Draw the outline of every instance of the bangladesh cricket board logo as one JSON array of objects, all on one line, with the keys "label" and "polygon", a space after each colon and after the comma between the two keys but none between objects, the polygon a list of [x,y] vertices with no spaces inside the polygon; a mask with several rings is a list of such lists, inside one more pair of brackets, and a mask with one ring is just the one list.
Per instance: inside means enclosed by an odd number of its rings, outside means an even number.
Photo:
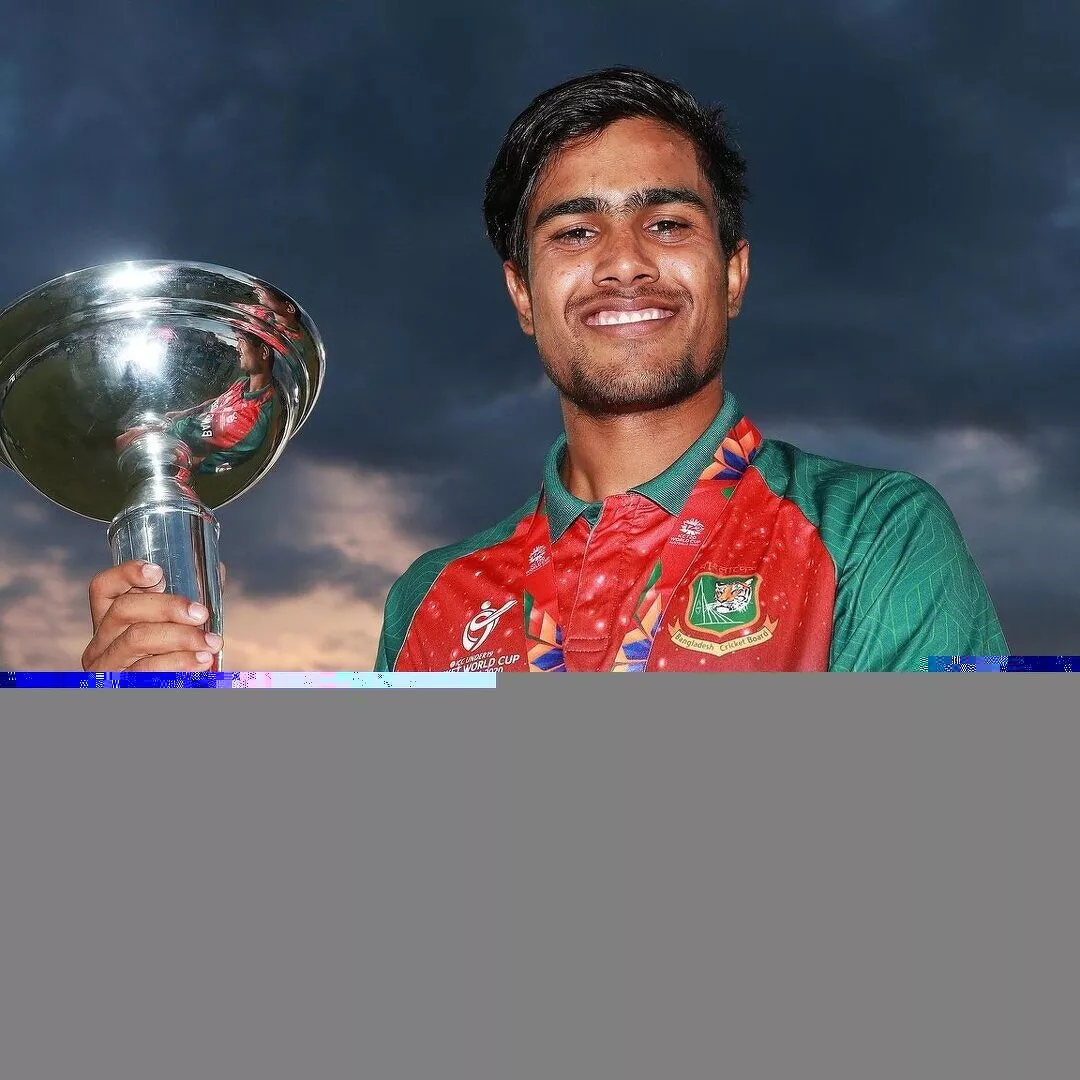
[{"label": "bangladesh cricket board logo", "polygon": [[717,655],[722,655],[761,644],[772,637],[778,621],[765,618],[760,603],[760,575],[719,576],[709,573],[696,575],[692,583],[685,613],[686,628],[677,620],[669,632],[675,644],[696,651]]}]

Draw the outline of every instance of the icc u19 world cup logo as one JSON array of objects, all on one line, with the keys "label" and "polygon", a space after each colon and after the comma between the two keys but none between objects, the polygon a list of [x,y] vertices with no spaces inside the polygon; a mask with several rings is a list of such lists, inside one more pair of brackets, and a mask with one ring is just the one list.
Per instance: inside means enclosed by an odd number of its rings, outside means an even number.
[{"label": "icc u19 world cup logo", "polygon": [[501,616],[515,606],[516,600],[512,599],[496,610],[490,601],[484,601],[481,605],[479,612],[467,623],[463,631],[462,644],[467,651],[472,652],[481,646],[488,637],[497,624]]}]

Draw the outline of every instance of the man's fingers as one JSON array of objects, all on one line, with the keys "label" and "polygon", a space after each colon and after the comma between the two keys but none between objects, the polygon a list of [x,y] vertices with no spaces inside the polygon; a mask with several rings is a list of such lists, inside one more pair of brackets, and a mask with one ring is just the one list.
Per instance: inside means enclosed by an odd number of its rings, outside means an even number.
[{"label": "man's fingers", "polygon": [[[198,670],[198,663],[208,667],[209,661],[204,662],[191,659],[199,653],[214,654],[221,649],[221,639],[216,635],[207,634],[193,626],[182,626],[171,623],[140,623],[125,628],[108,643],[95,640],[83,655],[83,670],[106,671],[143,670]],[[188,657],[180,667],[171,666],[179,654]]]},{"label": "man's fingers", "polygon": [[112,604],[104,618],[98,624],[94,638],[99,652],[130,628],[142,625],[175,625],[183,629],[202,626],[209,617],[206,608],[173,594],[160,594],[153,592],[130,592],[117,598]]},{"label": "man's fingers", "polygon": [[83,670],[124,670],[141,656],[181,651],[215,650],[221,645],[208,640],[202,629],[208,617],[206,608],[175,595],[140,592],[130,592],[115,600],[83,654]]},{"label": "man's fingers", "polygon": [[95,631],[115,600],[134,590],[163,592],[165,585],[163,572],[161,567],[138,560],[132,560],[110,568],[95,575],[90,584],[89,597],[92,620]]},{"label": "man's fingers", "polygon": [[198,652],[177,652],[145,658],[131,665],[126,670],[139,672],[146,671],[195,672],[208,670],[212,665],[214,658],[214,654],[207,650]]},{"label": "man's fingers", "polygon": [[139,623],[172,623],[197,626],[206,622],[210,615],[205,606],[178,595],[139,591],[125,594],[117,598],[111,605],[105,623],[129,625]]},{"label": "man's fingers", "polygon": [[[213,665],[213,657],[221,648],[220,637],[202,631],[210,616],[206,607],[185,597],[165,592],[166,583],[161,567],[138,560],[132,560],[100,572],[90,583],[90,605],[95,635],[82,654],[82,668],[88,671],[161,670],[204,670]],[[220,579],[224,585],[225,567],[220,565]]]}]

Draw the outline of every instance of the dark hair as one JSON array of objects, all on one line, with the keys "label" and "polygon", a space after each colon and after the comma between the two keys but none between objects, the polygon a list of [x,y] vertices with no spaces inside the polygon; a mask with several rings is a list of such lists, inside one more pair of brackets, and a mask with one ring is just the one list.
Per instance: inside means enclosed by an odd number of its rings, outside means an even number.
[{"label": "dark hair", "polygon": [[553,154],[573,141],[596,134],[617,120],[640,117],[655,119],[686,135],[696,146],[701,167],[711,187],[717,211],[719,240],[728,258],[744,235],[742,205],[749,193],[743,181],[746,163],[728,138],[721,107],[703,108],[683,87],[636,69],[610,68],[571,79],[537,96],[510,126],[487,179],[483,208],[488,236],[503,261],[512,260],[523,272],[527,267],[528,243],[526,225],[528,207],[542,170]]}]

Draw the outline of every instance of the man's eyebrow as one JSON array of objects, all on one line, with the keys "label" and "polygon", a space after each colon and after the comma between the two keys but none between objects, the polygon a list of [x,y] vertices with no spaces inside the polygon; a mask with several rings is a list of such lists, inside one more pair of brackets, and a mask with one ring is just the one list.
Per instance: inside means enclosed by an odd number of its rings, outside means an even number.
[{"label": "man's eyebrow", "polygon": [[650,188],[632,193],[627,200],[627,204],[637,209],[670,204],[688,204],[706,213],[710,212],[709,207],[703,198],[696,192],[688,188]]},{"label": "man's eyebrow", "polygon": [[[641,210],[645,208],[671,204],[689,205],[706,213],[710,212],[708,205],[698,193],[688,188],[668,188],[658,187],[639,190],[631,193],[619,209]],[[581,196],[550,205],[539,213],[533,226],[534,231],[541,228],[556,217],[587,214],[604,214],[612,212],[612,204],[606,200],[591,196]]]},{"label": "man's eyebrow", "polygon": [[611,208],[610,203],[597,197],[581,196],[550,205],[540,212],[533,226],[534,231],[540,228],[556,217],[597,213],[609,213]]}]

